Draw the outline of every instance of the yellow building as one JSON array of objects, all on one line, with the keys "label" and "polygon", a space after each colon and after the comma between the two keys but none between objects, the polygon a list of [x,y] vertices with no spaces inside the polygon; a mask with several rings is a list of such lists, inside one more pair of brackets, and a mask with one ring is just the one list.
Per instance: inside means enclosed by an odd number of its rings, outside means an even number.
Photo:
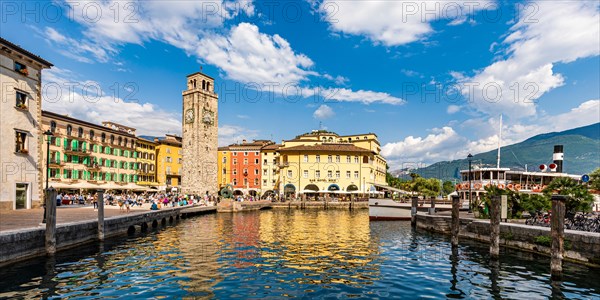
[{"label": "yellow building", "polygon": [[377,185],[385,185],[386,160],[380,154],[381,149],[377,136],[373,133],[356,135],[340,136],[335,133],[321,130],[317,130],[296,137],[295,139],[284,141],[278,150],[279,154],[279,179],[278,190],[288,196],[298,195],[301,191],[335,191],[365,193],[373,189]]},{"label": "yellow building", "polygon": [[136,152],[139,154],[136,160],[137,166],[137,172],[138,178],[137,184],[142,186],[153,187],[158,187],[158,182],[156,176],[156,148],[159,143],[138,137],[136,144]]},{"label": "yellow building", "polygon": [[278,190],[278,187],[280,179],[280,175],[278,163],[279,159],[279,151],[278,151],[281,146],[280,144],[270,144],[261,148],[261,190],[264,196],[265,195],[272,191]]},{"label": "yellow building", "polygon": [[226,185],[231,183],[231,171],[230,165],[231,153],[228,147],[218,147],[218,186],[219,190],[226,186]]},{"label": "yellow building", "polygon": [[159,190],[173,191],[174,187],[178,192],[181,187],[182,150],[182,138],[178,136],[168,134],[163,138],[156,138],[155,141],[158,145],[156,147],[156,176],[159,186]]}]

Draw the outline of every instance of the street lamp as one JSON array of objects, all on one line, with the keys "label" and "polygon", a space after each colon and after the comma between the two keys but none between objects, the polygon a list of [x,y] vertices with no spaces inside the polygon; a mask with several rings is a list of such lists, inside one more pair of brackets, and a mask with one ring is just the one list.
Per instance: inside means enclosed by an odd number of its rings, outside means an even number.
[{"label": "street lamp", "polygon": [[45,201],[43,207],[44,205],[44,210],[43,219],[42,223],[46,223],[46,208],[48,201],[47,196],[49,177],[49,172],[50,148],[50,144],[51,138],[53,135],[52,131],[48,130],[43,134],[47,136],[47,140],[46,159],[46,178],[45,182],[44,199]]},{"label": "street lamp", "polygon": [[469,165],[468,182],[469,180],[469,208],[468,212],[471,213],[473,212],[472,207],[472,201],[471,182],[471,166],[473,157],[474,156],[469,153],[467,157]]}]

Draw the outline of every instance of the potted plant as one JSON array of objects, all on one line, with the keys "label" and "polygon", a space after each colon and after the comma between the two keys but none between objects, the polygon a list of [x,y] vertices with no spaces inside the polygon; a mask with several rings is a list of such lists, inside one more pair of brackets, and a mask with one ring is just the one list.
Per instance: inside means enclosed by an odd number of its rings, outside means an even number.
[{"label": "potted plant", "polygon": [[19,68],[19,73],[20,73],[25,76],[28,76],[29,74],[28,70],[26,69],[28,68],[21,68],[20,70]]},{"label": "potted plant", "polygon": [[27,109],[27,105],[24,104],[26,103],[20,103],[15,106],[19,109],[25,110]]}]

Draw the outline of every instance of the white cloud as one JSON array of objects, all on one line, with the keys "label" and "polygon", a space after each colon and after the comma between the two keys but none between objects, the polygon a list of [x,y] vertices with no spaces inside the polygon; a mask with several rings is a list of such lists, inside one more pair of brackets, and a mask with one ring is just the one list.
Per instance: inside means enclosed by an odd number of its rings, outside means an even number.
[{"label": "white cloud", "polygon": [[321,105],[313,114],[313,116],[314,118],[322,120],[331,118],[331,117],[335,116],[335,113],[332,108],[326,105]]},{"label": "white cloud", "polygon": [[[168,112],[150,103],[125,101],[120,98],[113,98],[110,93],[104,93],[97,82],[80,80],[70,71],[55,67],[44,72],[43,81],[43,100],[42,109],[61,114],[66,114],[92,123],[99,124],[103,121],[110,121],[136,128],[138,135],[150,135],[159,136],[169,133],[181,134],[181,114]],[[75,85],[74,89],[68,88]]]},{"label": "white cloud", "polygon": [[[400,168],[406,164],[421,163],[430,164],[439,161],[465,158],[468,153],[476,154],[496,149],[498,145],[500,121],[498,117],[483,119],[470,119],[454,127],[448,126],[438,129],[433,129],[431,134],[424,137],[409,136],[398,142],[387,143],[382,148],[382,153],[393,168]],[[533,120],[536,122],[529,124],[525,124],[519,121],[508,121],[503,124],[501,145],[504,146],[521,142],[536,135],[551,132],[558,132],[600,122],[600,99],[585,101],[567,112],[554,115],[549,115]],[[465,136],[471,133],[475,136],[471,140]]]},{"label": "white cloud", "polygon": [[320,98],[326,102],[357,102],[365,104],[380,103],[396,105],[401,105],[406,103],[406,101],[402,99],[383,92],[378,92],[366,90],[361,90],[355,91],[344,88],[327,88],[319,87],[317,88],[306,88],[302,90],[302,95],[305,97],[313,97]]},{"label": "white cloud", "polygon": [[241,143],[244,139],[249,141],[256,138],[259,135],[257,130],[248,129],[240,126],[232,125],[223,125],[218,127],[219,142],[218,140],[219,146],[226,146],[235,143]]},{"label": "white cloud", "polygon": [[496,115],[501,112],[515,118],[525,118],[537,114],[536,100],[549,91],[564,84],[564,77],[554,71],[554,64],[559,63],[568,63],[581,58],[597,56],[600,52],[600,17],[598,1],[540,1],[531,3],[537,10],[533,17],[530,12],[521,13],[521,18],[511,29],[509,34],[502,43],[506,48],[505,52],[508,57],[497,61],[470,77],[453,76],[459,83],[477,85],[471,87],[466,84],[461,93],[469,97],[470,105],[476,109],[487,114]]},{"label": "white cloud", "polygon": [[282,86],[288,84],[296,84],[307,79],[308,75],[317,75],[317,73],[307,70],[315,64],[305,55],[295,53],[288,42],[277,34],[272,36],[259,32],[258,26],[247,23],[242,23],[233,27],[226,36],[214,34],[204,38],[199,42],[196,53],[206,61],[221,68],[229,78],[245,83],[257,83],[261,85],[268,83],[277,83]]},{"label": "white cloud", "polygon": [[429,23],[442,19],[449,19],[452,25],[457,25],[466,21],[467,17],[477,10],[497,8],[495,1],[381,1],[354,1],[324,0],[319,7],[319,12],[323,14],[325,19],[330,25],[330,29],[335,32],[340,32],[355,35],[364,35],[376,43],[381,43],[387,46],[402,45],[424,39],[434,31]]},{"label": "white cloud", "polygon": [[454,105],[449,105],[447,108],[447,113],[449,114],[453,114],[458,112],[459,110],[460,112],[460,106]]},{"label": "white cloud", "polygon": [[116,50],[110,46],[100,47],[88,41],[78,41],[72,38],[67,37],[51,27],[46,27],[43,33],[41,30],[35,29],[45,36],[47,41],[57,48],[58,52],[65,56],[84,63],[93,63],[92,59],[88,58],[91,54],[98,62],[107,62],[112,54],[116,53]]}]

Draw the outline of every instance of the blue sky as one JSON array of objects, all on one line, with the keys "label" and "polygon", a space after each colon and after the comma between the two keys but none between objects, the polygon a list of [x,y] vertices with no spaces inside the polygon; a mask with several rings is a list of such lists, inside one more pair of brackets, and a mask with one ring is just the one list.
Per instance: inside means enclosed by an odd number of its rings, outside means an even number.
[{"label": "blue sky", "polygon": [[138,133],[154,135],[180,132],[181,112],[181,92],[185,87],[185,76],[199,70],[215,78],[219,97],[219,126],[220,144],[262,138],[279,141],[320,127],[343,134],[374,132],[378,134],[384,154],[393,168],[418,162],[426,163],[457,158],[495,148],[498,142],[499,114],[503,115],[503,144],[514,143],[539,133],[567,129],[600,121],[600,9],[597,1],[522,1],[348,1],[308,0],[280,2],[225,1],[102,1],[2,2],[1,36],[54,63],[55,67],[44,73],[44,109],[68,114],[94,122],[109,120],[138,128]]}]

